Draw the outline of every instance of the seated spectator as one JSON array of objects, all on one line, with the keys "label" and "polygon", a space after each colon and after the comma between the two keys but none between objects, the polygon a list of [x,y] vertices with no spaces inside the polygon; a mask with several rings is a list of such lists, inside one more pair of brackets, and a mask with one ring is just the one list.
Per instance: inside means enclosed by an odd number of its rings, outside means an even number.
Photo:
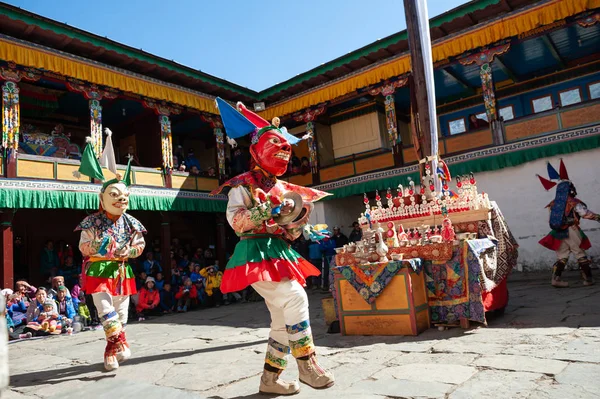
[{"label": "seated spectator", "polygon": [[156,287],[159,291],[163,289],[165,282],[162,272],[158,272],[157,274],[156,272],[155,285]]},{"label": "seated spectator", "polygon": [[469,117],[469,130],[474,130],[481,129],[489,127],[489,123],[486,120],[478,118],[475,114],[471,114]]},{"label": "seated spectator", "polygon": [[60,262],[57,253],[54,248],[54,244],[52,240],[47,240],[45,246],[42,250],[40,256],[40,270],[42,275],[46,276],[55,276],[60,266]]},{"label": "seated spectator", "polygon": [[204,252],[202,248],[197,248],[196,251],[193,256],[191,261],[196,264],[202,266],[200,267],[204,267]]},{"label": "seated spectator", "polygon": [[[32,333],[24,333],[25,326],[24,324],[18,325],[12,320],[10,309],[5,314],[8,332],[9,340],[14,340],[31,338]],[[11,289],[5,289],[0,292],[0,295],[6,296],[8,304],[10,297],[16,296]]]},{"label": "seated spectator", "polygon": [[190,307],[192,299],[196,299],[198,294],[196,288],[192,283],[191,279],[187,278],[184,283],[183,287],[180,287],[179,291],[175,296],[178,301],[177,304],[177,312],[186,312]]},{"label": "seated spectator", "polygon": [[147,276],[153,276],[157,274],[155,273],[162,272],[162,268],[158,262],[154,259],[154,252],[150,251],[146,253],[146,259],[143,263],[143,269]]},{"label": "seated spectator", "polygon": [[165,313],[170,313],[174,311],[175,307],[175,298],[171,288],[171,284],[165,283],[163,288],[160,293],[160,306],[164,314]]},{"label": "seated spectator", "polygon": [[212,166],[208,168],[207,175],[209,177],[217,177],[216,171],[215,167]]},{"label": "seated spectator", "polygon": [[23,300],[27,302],[28,303],[35,299],[37,289],[36,288],[36,287],[30,285],[30,284],[23,280],[20,280],[15,283],[16,290],[21,294]]},{"label": "seated spectator", "polygon": [[[48,292],[48,297],[54,300],[57,296],[59,286],[65,286],[65,279],[64,277],[59,275],[60,276],[53,277],[51,281],[51,288]],[[70,292],[69,295],[70,297]]]},{"label": "seated spectator", "polygon": [[353,243],[362,240],[362,230],[358,222],[354,221],[352,225],[353,229],[349,237],[349,242]]},{"label": "seated spectator", "polygon": [[189,172],[190,176],[200,176],[200,170],[195,166],[191,166],[191,167]]},{"label": "seated spectator", "polygon": [[186,275],[184,276],[191,278],[195,271],[196,267],[197,266],[193,263],[189,263],[187,269],[184,274]]},{"label": "seated spectator", "polygon": [[24,331],[25,333],[30,332],[34,336],[44,336],[56,332],[57,326],[58,323],[51,323],[52,320],[57,321],[58,319],[58,313],[56,307],[56,303],[48,298],[47,290],[43,287],[39,287],[36,292],[36,298],[30,305],[27,311],[26,318],[28,323]]},{"label": "seated spectator", "polygon": [[79,306],[78,313],[82,320],[84,327],[91,325],[92,321],[91,313],[90,310],[87,305],[86,302],[85,294],[83,292],[79,292]]},{"label": "seated spectator", "polygon": [[124,156],[122,160],[124,165],[127,165],[130,159],[131,159],[131,164],[134,166],[141,166],[139,159],[135,151],[134,147],[131,145],[129,146],[128,147],[127,154]]},{"label": "seated spectator", "polygon": [[59,315],[63,317],[64,325],[70,326],[71,322],[76,314],[75,308],[71,299],[73,298],[67,297],[68,289],[61,285],[58,289],[57,297],[55,301],[58,312]]},{"label": "seated spectator", "polygon": [[309,160],[307,157],[302,157],[301,162],[301,173],[304,174],[311,173],[310,161]]},{"label": "seated spectator", "polygon": [[333,230],[333,238],[335,241],[335,247],[338,248],[342,247],[347,244],[348,244],[348,238],[341,232],[340,227],[336,226],[335,226]]},{"label": "seated spectator", "polygon": [[195,283],[203,277],[200,275],[200,271],[201,269],[199,265],[194,264],[194,270],[189,276],[192,281],[192,283]]},{"label": "seated spectator", "polygon": [[139,294],[140,291],[144,286],[147,280],[148,276],[146,272],[144,271],[141,271],[136,279],[136,287]]},{"label": "seated spectator", "polygon": [[71,295],[75,309],[76,312],[78,312],[78,309],[80,301],[80,295],[82,292],[80,284],[80,280],[79,276],[75,276],[73,288],[71,291]]},{"label": "seated spectator", "polygon": [[179,268],[175,267],[172,270],[171,285],[173,290],[176,291],[180,288],[179,287],[183,285],[183,277],[181,272]]},{"label": "seated spectator", "polygon": [[197,293],[197,298],[198,302],[202,307],[206,306],[207,302],[207,299],[204,284],[204,279],[202,278],[195,283],[195,285]]},{"label": "seated spectator", "polygon": [[291,174],[295,175],[301,173],[301,164],[302,166],[300,159],[296,156],[294,155],[291,160],[290,165],[291,165],[290,170]]},{"label": "seated spectator", "polygon": [[191,171],[195,166],[199,174],[201,170],[201,166],[199,160],[195,157],[193,149],[189,149],[188,154],[186,161],[186,165],[190,170]]},{"label": "seated spectator", "polygon": [[160,302],[160,296],[158,291],[155,287],[155,280],[151,277],[147,277],[144,287],[140,290],[139,294],[138,303],[136,307],[137,317],[138,315],[138,321],[144,321],[149,313],[156,313],[158,306]]},{"label": "seated spectator", "polygon": [[20,293],[13,293],[13,291],[9,289],[3,289],[2,292],[6,299],[6,308],[7,312],[10,316],[15,327],[18,327],[27,323],[26,316],[28,305],[23,299]]},{"label": "seated spectator", "polygon": [[211,306],[219,307],[222,299],[222,295],[220,291],[220,287],[223,273],[218,270],[215,266],[210,266],[205,268],[200,271],[201,276],[205,278],[205,292],[208,297],[208,301]]},{"label": "seated spectator", "polygon": [[64,277],[65,281],[70,284],[70,285],[74,283],[74,279],[80,274],[81,268],[75,265],[73,256],[67,256],[64,263],[59,270],[59,275]]}]

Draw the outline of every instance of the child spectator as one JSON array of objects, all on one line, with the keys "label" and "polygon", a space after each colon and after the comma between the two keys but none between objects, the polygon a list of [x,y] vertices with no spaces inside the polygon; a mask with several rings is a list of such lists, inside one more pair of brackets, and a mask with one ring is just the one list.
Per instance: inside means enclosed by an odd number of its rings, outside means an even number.
[{"label": "child spectator", "polygon": [[194,267],[194,271],[191,273],[190,278],[191,279],[193,283],[195,283],[203,277],[200,274],[200,269],[201,269],[199,265],[195,265]]},{"label": "child spectator", "polygon": [[199,304],[203,307],[205,307],[207,301],[206,294],[204,286],[204,280],[205,279],[201,278],[195,283],[197,294],[197,299]]},{"label": "child spectator", "polygon": [[144,287],[140,290],[139,294],[138,303],[136,307],[137,317],[138,315],[138,321],[144,321],[149,313],[155,313],[160,302],[160,298],[158,290],[155,287],[155,280],[151,277],[147,277]]},{"label": "child spectator", "polygon": [[91,324],[92,320],[91,314],[89,309],[86,303],[85,296],[84,292],[80,292],[79,297],[79,306],[78,313],[82,320],[85,328]]},{"label": "child spectator", "polygon": [[157,272],[156,274],[155,283],[156,289],[160,291],[161,290],[164,288],[165,281],[163,277],[162,272]]},{"label": "child spectator", "polygon": [[191,304],[191,300],[197,298],[197,291],[190,278],[187,278],[184,283],[184,284],[176,295],[176,299],[178,299],[177,308],[177,312],[187,312],[187,311]]},{"label": "child spectator", "polygon": [[80,300],[81,289],[79,276],[74,277],[74,285],[72,290],[71,291],[71,295],[75,309],[76,313],[78,311]]},{"label": "child spectator", "polygon": [[69,325],[72,320],[76,314],[76,312],[71,298],[66,296],[68,291],[66,287],[60,286],[57,294],[56,303],[58,314],[64,318],[65,324]]},{"label": "child spectator", "polygon": [[185,273],[186,276],[190,278],[191,278],[195,271],[195,264],[191,263],[189,263],[187,271]]},{"label": "child spectator", "polygon": [[171,288],[171,284],[165,283],[163,288],[160,293],[160,306],[164,314],[165,313],[170,313],[174,311],[175,307],[175,298]]},{"label": "child spectator", "polygon": [[219,307],[222,299],[222,295],[220,291],[220,287],[223,274],[214,266],[210,266],[205,268],[200,271],[201,276],[205,278],[205,291],[208,298],[208,302],[213,306]]},{"label": "child spectator", "polygon": [[183,280],[181,271],[176,267],[175,266],[172,270],[171,284],[173,291],[177,291],[183,284]]}]

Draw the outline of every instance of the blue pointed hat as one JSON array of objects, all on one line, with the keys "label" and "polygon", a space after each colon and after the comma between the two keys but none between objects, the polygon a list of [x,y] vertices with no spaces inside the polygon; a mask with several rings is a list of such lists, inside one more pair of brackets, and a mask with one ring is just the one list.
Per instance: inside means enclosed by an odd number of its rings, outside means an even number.
[{"label": "blue pointed hat", "polygon": [[268,131],[275,131],[285,138],[290,144],[295,145],[299,143],[302,139],[296,137],[288,133],[285,127],[279,127],[268,122],[258,115],[247,109],[243,103],[237,102],[237,110],[221,98],[217,97],[216,101],[227,136],[231,139],[235,139],[246,136],[253,133],[252,140],[254,144],[262,134]]}]

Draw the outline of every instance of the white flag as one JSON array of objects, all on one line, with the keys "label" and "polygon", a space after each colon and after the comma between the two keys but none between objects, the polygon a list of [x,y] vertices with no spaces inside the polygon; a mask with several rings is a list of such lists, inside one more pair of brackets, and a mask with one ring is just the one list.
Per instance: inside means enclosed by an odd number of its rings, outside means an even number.
[{"label": "white flag", "polygon": [[117,166],[111,137],[113,133],[106,127],[105,132],[107,135],[105,147],[100,159],[100,165],[106,168],[112,172],[116,175],[117,173]]}]

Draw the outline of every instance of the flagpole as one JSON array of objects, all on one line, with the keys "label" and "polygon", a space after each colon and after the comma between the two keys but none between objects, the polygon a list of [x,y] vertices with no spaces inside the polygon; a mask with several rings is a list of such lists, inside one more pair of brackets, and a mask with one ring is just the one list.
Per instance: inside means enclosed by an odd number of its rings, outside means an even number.
[{"label": "flagpole", "polygon": [[[420,154],[421,160],[432,157],[431,162],[432,173],[435,174],[437,168],[438,138],[437,119],[435,97],[435,89],[433,71],[433,64],[427,7],[425,0],[404,0],[405,14],[411,58],[412,75],[413,83],[411,87],[414,91],[411,97],[416,103],[411,105],[412,109],[412,117],[415,121],[414,127],[417,131],[415,135],[419,140]],[[441,181],[434,179],[437,192],[440,192]],[[421,163],[421,176],[424,175],[424,163]]]}]

